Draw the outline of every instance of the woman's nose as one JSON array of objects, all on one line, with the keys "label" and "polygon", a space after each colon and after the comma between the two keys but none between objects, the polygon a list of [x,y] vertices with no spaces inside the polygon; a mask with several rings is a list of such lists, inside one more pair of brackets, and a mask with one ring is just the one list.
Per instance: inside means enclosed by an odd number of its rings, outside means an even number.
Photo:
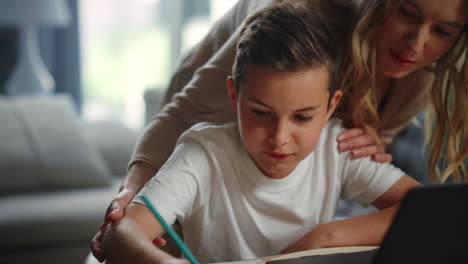
[{"label": "woman's nose", "polygon": [[404,56],[409,57],[422,52],[423,51],[425,46],[429,39],[430,34],[430,30],[429,26],[425,25],[418,25],[407,33],[404,37],[406,42],[406,47]]}]

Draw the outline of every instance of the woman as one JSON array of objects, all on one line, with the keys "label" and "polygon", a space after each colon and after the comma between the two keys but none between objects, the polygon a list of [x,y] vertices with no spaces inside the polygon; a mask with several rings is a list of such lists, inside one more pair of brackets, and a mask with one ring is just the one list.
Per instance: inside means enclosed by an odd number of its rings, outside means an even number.
[{"label": "woman", "polygon": [[[466,25],[467,1],[455,1],[447,5],[442,1],[425,1],[410,0],[406,1],[388,1],[388,9],[374,12],[370,11],[373,7],[377,8],[380,1],[366,1],[358,11],[363,14],[354,29],[352,37],[352,50],[348,50],[345,65],[351,66],[345,71],[342,88],[350,99],[347,104],[341,105],[349,111],[343,113],[344,120],[352,120],[359,122],[366,115],[373,115],[374,123],[363,124],[370,132],[375,127],[380,137],[385,141],[389,139],[402,129],[408,119],[413,117],[414,112],[404,113],[407,108],[414,106],[419,109],[427,103],[428,99],[418,100],[420,97],[427,96],[430,88],[432,121],[427,123],[433,131],[431,138],[431,150],[429,164],[429,175],[431,180],[443,182],[452,175],[454,180],[461,180],[460,171],[463,171],[463,162],[468,154],[468,147],[463,141],[468,135],[465,113],[468,88],[467,80],[468,76],[466,59],[463,55],[467,48]],[[438,159],[442,156],[449,165],[439,180],[436,175]],[[418,75],[429,75],[426,80],[434,79],[431,85],[423,85],[419,82],[407,85],[412,82],[411,77]],[[402,90],[401,86],[407,86],[415,98],[407,102],[403,102],[406,91]],[[440,154],[446,147],[446,155]],[[386,104],[393,104],[391,108],[386,107]],[[389,130],[382,127],[394,127]],[[392,122],[396,125],[387,125]]]},{"label": "woman", "polygon": [[[405,126],[411,118],[426,107],[432,97],[431,111],[435,114],[435,121],[428,123],[432,128],[430,168],[432,180],[436,178],[433,172],[443,149],[447,151],[446,160],[449,165],[442,177],[444,181],[450,174],[456,179],[460,178],[459,170],[468,152],[468,144],[461,145],[468,132],[466,118],[462,113],[467,113],[467,76],[466,61],[462,55],[467,50],[466,27],[467,3],[463,0],[446,1],[442,0],[381,0],[347,1],[332,4],[329,0],[310,0],[331,18],[343,40],[344,57],[342,89],[345,93],[338,116],[354,127],[343,132],[338,138],[341,151],[351,150],[353,157],[371,156],[376,161],[389,162],[392,156],[384,153],[384,144],[390,143],[393,136]],[[166,98],[167,105],[149,124],[137,145],[128,173],[119,193],[108,209],[105,222],[91,243],[93,254],[100,260],[105,259],[100,247],[100,242],[107,223],[121,218],[127,205],[146,182],[154,175],[170,154],[179,135],[193,124],[202,121],[221,123],[232,121],[234,117],[229,107],[225,85],[226,76],[230,75],[240,25],[247,15],[270,4],[278,2],[295,2],[299,0],[262,0],[256,1],[240,0],[213,28],[207,37],[188,54],[173,77]],[[373,119],[373,122],[364,123],[360,120]]]}]

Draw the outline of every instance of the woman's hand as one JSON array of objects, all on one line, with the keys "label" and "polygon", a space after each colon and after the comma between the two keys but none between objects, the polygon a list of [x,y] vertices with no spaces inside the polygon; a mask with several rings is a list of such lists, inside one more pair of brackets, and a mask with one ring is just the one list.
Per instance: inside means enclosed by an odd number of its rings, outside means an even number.
[{"label": "woman's hand", "polygon": [[[90,243],[91,251],[95,258],[101,262],[103,262],[106,258],[102,248],[103,237],[109,223],[120,220],[124,215],[125,209],[142,187],[150,178],[156,174],[156,170],[152,167],[142,162],[136,162],[131,167],[118,194],[111,202],[105,213],[104,220],[95,236],[93,238]],[[153,241],[156,246],[166,246],[166,241],[162,238],[158,238]]]},{"label": "woman's hand", "polygon": [[124,215],[124,210],[127,206],[132,200],[136,194],[135,192],[123,187],[108,207],[102,224],[90,243],[92,253],[97,260],[101,262],[105,261],[105,256],[102,247],[102,243],[104,234],[109,223],[111,222],[120,220]]},{"label": "woman's hand", "polygon": [[[135,197],[136,193],[130,190],[122,189],[118,194],[112,201],[106,211],[106,215],[102,224],[90,243],[92,253],[98,261],[102,262],[106,259],[104,253],[102,249],[102,243],[104,234],[109,223],[120,220],[124,215],[124,210],[133,199]],[[157,238],[152,242],[157,246],[166,246],[166,240],[162,238]]]},{"label": "woman's hand", "polygon": [[106,258],[106,263],[121,264],[135,263],[170,264],[188,264],[188,260],[176,258],[163,250],[154,246],[151,239],[160,235],[164,229],[146,206],[138,203],[130,203],[125,209],[125,215],[118,221],[110,222],[104,232],[102,242],[102,248]]},{"label": "woman's hand", "polygon": [[383,144],[377,143],[375,139],[362,127],[354,127],[341,132],[337,138],[339,144],[338,146],[340,151],[350,151],[353,158],[360,158],[364,157],[371,156],[372,160],[383,163],[387,162],[391,162],[393,158],[391,154],[385,153],[385,148]]}]

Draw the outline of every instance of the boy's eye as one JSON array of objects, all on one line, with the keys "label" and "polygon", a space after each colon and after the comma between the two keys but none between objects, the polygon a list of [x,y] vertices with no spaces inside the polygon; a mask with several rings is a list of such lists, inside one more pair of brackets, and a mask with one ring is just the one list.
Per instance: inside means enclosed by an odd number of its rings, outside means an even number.
[{"label": "boy's eye", "polygon": [[314,118],[311,116],[297,115],[293,116],[295,117],[295,119],[302,122],[310,121]]},{"label": "boy's eye", "polygon": [[259,116],[268,116],[272,114],[270,112],[257,109],[251,109],[251,112],[256,115]]}]

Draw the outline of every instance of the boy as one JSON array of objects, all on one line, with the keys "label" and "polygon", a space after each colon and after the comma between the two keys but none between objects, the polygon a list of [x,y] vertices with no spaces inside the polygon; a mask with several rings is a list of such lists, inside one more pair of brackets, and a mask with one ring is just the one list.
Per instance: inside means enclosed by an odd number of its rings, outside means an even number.
[{"label": "boy", "polygon": [[[182,135],[172,156],[140,193],[146,194],[167,222],[172,223],[177,220],[182,224],[185,242],[201,263],[242,260],[310,248],[357,245],[377,245],[381,240],[399,201],[408,190],[418,184],[391,164],[374,163],[368,159],[351,160],[349,153],[339,153],[335,138],[341,130],[340,120],[329,120],[343,93],[337,89],[338,53],[331,30],[325,21],[307,5],[290,5],[282,4],[259,11],[245,22],[238,45],[232,76],[227,81],[229,98],[238,122],[221,126],[200,123]],[[106,232],[104,247],[109,263],[155,263],[171,257],[154,247],[151,241],[163,232],[162,227],[138,198],[129,206],[123,219],[113,224]],[[365,204],[372,204],[382,210],[369,216],[332,222],[338,198],[353,198]]]}]

